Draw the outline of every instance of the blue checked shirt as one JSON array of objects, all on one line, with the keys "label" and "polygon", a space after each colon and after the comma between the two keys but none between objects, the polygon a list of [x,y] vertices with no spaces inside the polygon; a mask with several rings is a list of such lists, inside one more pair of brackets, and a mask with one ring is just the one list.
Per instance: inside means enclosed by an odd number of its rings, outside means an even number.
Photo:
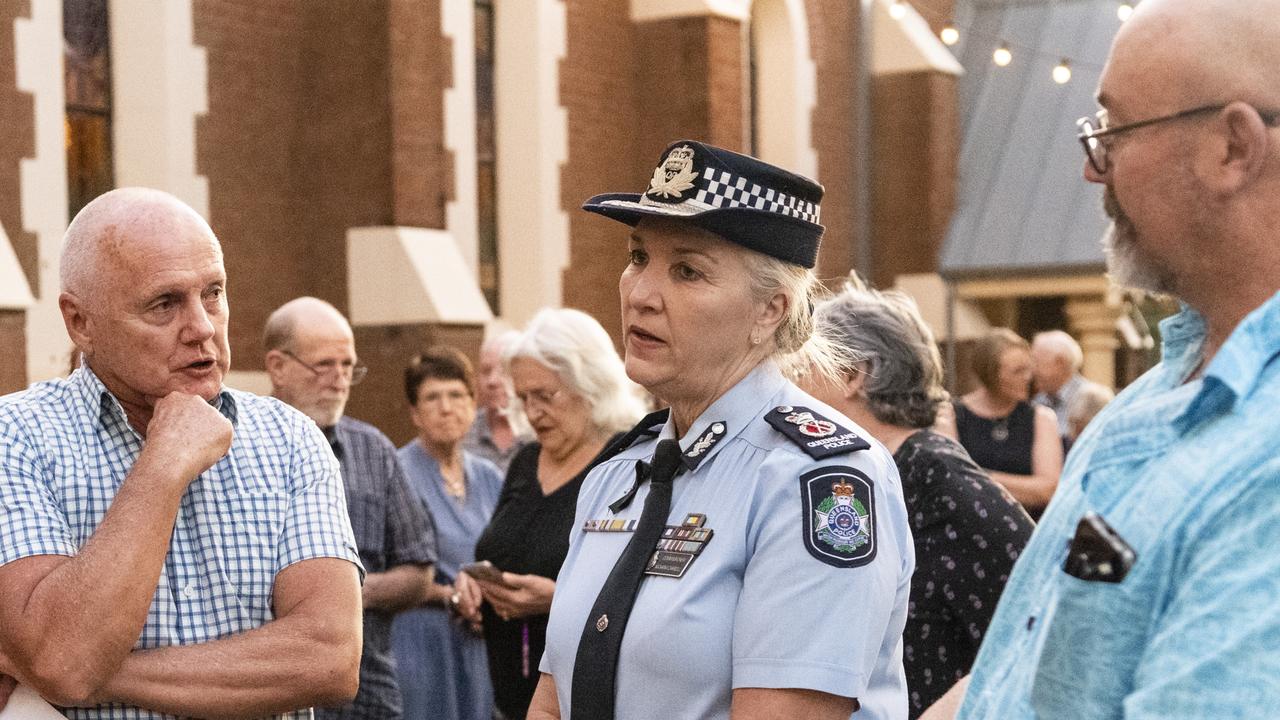
[{"label": "blue checked shirt", "polygon": [[[1164,361],[1124,391],[1094,420],[1070,453],[1057,494],[1014,571],[978,657],[959,717],[963,720],[1076,719],[1087,720],[1272,719],[1280,702],[1280,539],[1280,454],[1276,450],[1280,411],[1280,301],[1279,294],[1244,318],[1197,380],[1184,382],[1198,364],[1205,335],[1203,320],[1189,309],[1163,322]],[[1136,561],[1121,582],[1085,581],[1063,571],[1068,545],[1084,512],[1096,511],[1136,552]]]},{"label": "blue checked shirt", "polygon": [[[340,463],[348,507],[362,562],[367,572],[382,573],[403,565],[430,565],[436,562],[437,552],[434,524],[426,509],[415,497],[391,441],[372,425],[343,416],[326,434]],[[363,615],[363,650],[361,658],[359,693],[352,702],[340,708],[316,708],[317,720],[396,720],[403,715],[402,695],[397,681],[391,641],[391,626],[394,614],[385,610],[366,608]]]},{"label": "blue checked shirt", "polygon": [[[192,482],[180,503],[169,549],[137,649],[202,643],[258,627],[273,619],[271,606],[274,578],[281,569],[308,558],[337,557],[359,564],[336,460],[323,435],[311,420],[277,400],[226,389],[213,402],[235,427],[231,452]],[[143,441],[128,424],[122,407],[90,370],[82,367],[67,378],[39,383],[24,391],[0,398],[0,566],[36,554],[74,556],[95,531],[142,448]],[[142,709],[115,704],[65,711],[71,719],[126,720],[172,717]],[[278,717],[311,718],[311,710],[303,709]]]}]

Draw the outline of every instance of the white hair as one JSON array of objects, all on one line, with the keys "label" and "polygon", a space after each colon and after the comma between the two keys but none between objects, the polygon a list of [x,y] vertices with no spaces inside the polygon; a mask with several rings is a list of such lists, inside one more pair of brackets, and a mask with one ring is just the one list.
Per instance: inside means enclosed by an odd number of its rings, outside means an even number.
[{"label": "white hair", "polygon": [[517,339],[504,348],[503,361],[509,374],[511,362],[519,357],[535,361],[553,371],[574,392],[584,398],[591,410],[591,422],[598,429],[613,432],[629,429],[646,411],[639,389],[626,375],[624,366],[607,332],[594,318],[579,310],[545,308],[537,313]]},{"label": "white hair", "polygon": [[1043,347],[1057,356],[1068,360],[1073,371],[1079,371],[1083,364],[1083,353],[1081,347],[1073,337],[1064,331],[1060,330],[1051,330],[1038,333],[1033,338],[1033,346]]}]

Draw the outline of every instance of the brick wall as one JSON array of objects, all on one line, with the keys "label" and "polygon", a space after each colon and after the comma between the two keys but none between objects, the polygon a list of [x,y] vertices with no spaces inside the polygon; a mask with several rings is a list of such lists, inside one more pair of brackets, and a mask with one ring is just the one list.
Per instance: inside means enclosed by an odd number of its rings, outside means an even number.
[{"label": "brick wall", "polygon": [[567,51],[560,70],[560,96],[568,117],[568,158],[561,172],[562,202],[569,216],[570,240],[569,266],[565,272],[563,305],[591,313],[618,340],[620,321],[617,281],[625,263],[626,226],[580,210],[581,203],[594,194],[615,191],[637,192],[644,186],[663,147],[662,140],[639,138],[644,131],[642,118],[651,116],[643,109],[637,79],[641,75],[634,27],[629,20],[629,0],[598,0],[587,2],[570,0],[566,3]]},{"label": "brick wall", "polygon": [[445,228],[445,204],[454,199],[454,180],[452,172],[452,155],[444,148],[444,109],[441,91],[452,84],[452,42],[440,32],[440,0],[390,0],[388,7],[388,26],[389,34],[393,212],[395,224],[416,227]]},{"label": "brick wall", "polygon": [[21,390],[27,386],[25,316],[25,311],[0,310],[0,395]]},{"label": "brick wall", "polygon": [[817,103],[812,120],[812,136],[818,158],[819,180],[825,189],[821,220],[826,229],[816,270],[819,277],[834,285],[846,275],[856,259],[858,225],[854,216],[854,189],[861,180],[855,177],[857,169],[855,162],[859,147],[855,132],[856,49],[852,39],[858,36],[857,2],[846,0],[809,0],[806,7],[812,57],[816,66],[817,84]]},{"label": "brick wall", "polygon": [[261,369],[260,327],[272,309],[298,295],[315,295],[346,311],[345,233],[349,227],[390,224],[393,216],[389,49],[386,2],[334,0],[195,0],[195,40],[208,51],[209,112],[197,122],[197,162],[199,172],[210,179],[210,222],[224,244],[233,312],[231,335],[233,362],[236,369]]},{"label": "brick wall", "polygon": [[[4,128],[0,135],[0,221],[13,247],[33,293],[39,295],[37,237],[33,234],[25,231],[21,212],[20,163],[23,158],[33,158],[35,153],[34,120],[34,101],[30,94],[18,90],[16,86],[16,66],[14,23],[15,19],[30,17],[29,0],[13,0],[0,3],[0,128]],[[25,378],[25,360],[22,365],[22,372]]]},{"label": "brick wall", "polygon": [[936,272],[941,247],[954,206],[959,142],[956,78],[945,74],[922,72],[887,76],[875,79],[873,91],[875,143],[873,169],[873,278],[878,287],[889,287],[898,274]]}]

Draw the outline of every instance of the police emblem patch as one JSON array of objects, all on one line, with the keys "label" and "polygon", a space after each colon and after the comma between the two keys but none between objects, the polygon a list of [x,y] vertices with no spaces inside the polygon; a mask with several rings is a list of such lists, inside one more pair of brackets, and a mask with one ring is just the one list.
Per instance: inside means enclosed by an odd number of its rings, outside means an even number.
[{"label": "police emblem patch", "polygon": [[816,469],[801,475],[800,480],[804,522],[804,541],[806,548],[813,557],[834,567],[851,568],[867,564],[874,558],[876,551],[876,537],[873,481],[861,471],[845,466],[831,466]]},{"label": "police emblem patch", "polygon": [[681,195],[686,191],[694,188],[694,181],[700,173],[694,171],[694,150],[687,145],[682,145],[671,150],[661,165],[655,168],[649,187],[645,194],[654,200],[660,200],[668,202],[678,202],[684,199]]}]

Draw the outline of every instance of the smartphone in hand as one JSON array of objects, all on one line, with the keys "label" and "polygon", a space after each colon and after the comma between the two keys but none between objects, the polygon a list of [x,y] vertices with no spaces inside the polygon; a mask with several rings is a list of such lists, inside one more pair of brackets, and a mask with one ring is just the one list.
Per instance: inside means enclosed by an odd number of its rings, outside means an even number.
[{"label": "smartphone in hand", "polygon": [[470,563],[461,566],[461,571],[466,573],[476,579],[509,587],[509,586],[503,579],[503,571],[496,567],[488,560]]}]

